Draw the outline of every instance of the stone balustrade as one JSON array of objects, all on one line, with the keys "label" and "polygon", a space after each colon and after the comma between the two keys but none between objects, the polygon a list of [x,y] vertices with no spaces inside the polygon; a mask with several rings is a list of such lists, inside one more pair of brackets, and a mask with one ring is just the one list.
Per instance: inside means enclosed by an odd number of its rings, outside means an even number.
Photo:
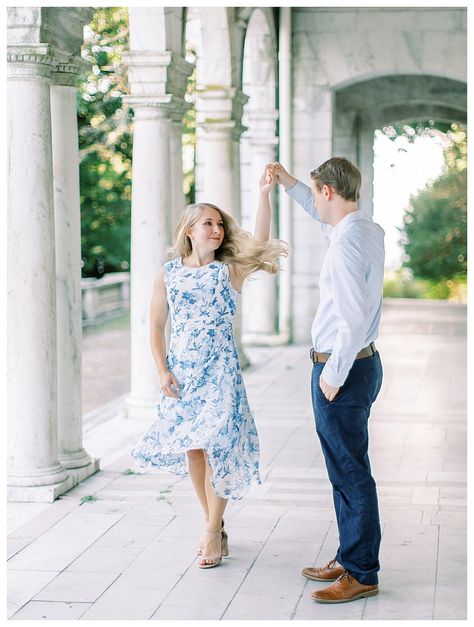
[{"label": "stone balustrade", "polygon": [[86,278],[81,280],[82,300],[82,324],[84,328],[116,317],[130,310],[130,274],[127,272],[117,272],[108,274],[99,279],[91,278]]}]

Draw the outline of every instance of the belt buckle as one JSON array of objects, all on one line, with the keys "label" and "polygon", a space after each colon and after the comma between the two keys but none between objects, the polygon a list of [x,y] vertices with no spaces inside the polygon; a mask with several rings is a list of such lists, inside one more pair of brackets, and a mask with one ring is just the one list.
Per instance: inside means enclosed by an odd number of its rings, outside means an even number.
[{"label": "belt buckle", "polygon": [[[318,363],[318,359],[317,354],[313,347],[311,347],[310,352],[310,358],[313,363],[313,364]],[[316,354],[316,360],[314,357]]]}]

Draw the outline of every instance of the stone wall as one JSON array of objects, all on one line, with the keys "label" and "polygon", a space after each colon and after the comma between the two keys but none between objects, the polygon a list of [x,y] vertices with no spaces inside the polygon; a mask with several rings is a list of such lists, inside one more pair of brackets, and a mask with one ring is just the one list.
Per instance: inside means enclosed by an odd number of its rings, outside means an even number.
[{"label": "stone wall", "polygon": [[[294,175],[309,184],[309,172],[331,156],[339,154],[355,160],[362,172],[363,179],[360,208],[367,215],[372,215],[373,151],[373,131],[381,126],[410,116],[427,115],[465,121],[467,108],[466,99],[467,57],[466,12],[464,8],[305,8],[293,8],[292,15],[293,87],[292,110],[293,145],[292,168]],[[293,228],[293,338],[297,341],[308,341],[311,322],[319,300],[318,279],[326,244],[318,226],[302,210],[295,208]]]}]

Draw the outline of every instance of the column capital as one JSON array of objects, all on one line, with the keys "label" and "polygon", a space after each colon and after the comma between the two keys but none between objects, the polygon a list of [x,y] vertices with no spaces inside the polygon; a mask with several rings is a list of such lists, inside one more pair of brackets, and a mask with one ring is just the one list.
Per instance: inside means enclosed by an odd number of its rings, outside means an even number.
[{"label": "column capital", "polygon": [[236,87],[206,84],[197,86],[197,119],[198,127],[207,133],[231,133],[234,141],[238,141],[247,128],[242,125],[243,108],[249,97]]},{"label": "column capital", "polygon": [[8,44],[7,49],[8,72],[9,78],[35,78],[39,77],[52,78],[55,84],[74,85],[80,71],[88,65],[86,61],[50,44],[44,43],[37,44]]},{"label": "column capital", "polygon": [[139,98],[161,97],[168,98],[173,97],[183,99],[186,91],[187,79],[194,69],[194,65],[188,62],[180,55],[171,51],[150,51],[133,50],[123,53],[123,59],[128,67],[128,74],[132,97]]},{"label": "column capital", "polygon": [[134,109],[135,119],[139,116],[144,119],[154,119],[158,118],[167,119],[174,123],[181,123],[183,117],[186,112],[192,105],[179,98],[175,97],[170,94],[166,94],[162,96],[140,96],[126,95],[122,96],[122,100],[127,103],[130,107]]},{"label": "column capital", "polygon": [[77,81],[79,74],[89,68],[90,64],[80,57],[71,56],[67,61],[63,60],[56,63],[52,73],[53,84],[59,86],[71,86],[76,87]]},{"label": "column capital", "polygon": [[244,117],[245,123],[249,128],[244,137],[253,145],[268,145],[272,146],[278,144],[278,138],[276,135],[276,123],[280,113],[274,108],[264,110],[262,109],[246,109]]},{"label": "column capital", "polygon": [[41,77],[50,78],[52,69],[56,63],[52,47],[48,44],[7,44],[8,78],[30,78]]},{"label": "column capital", "polygon": [[153,115],[171,119],[174,122],[181,122],[182,118],[191,105],[184,100],[188,78],[194,69],[194,65],[188,62],[180,55],[171,51],[150,51],[133,50],[123,53],[123,58],[128,67],[128,73],[131,90],[131,94],[122,98],[134,109],[148,109],[152,108],[156,110]]}]

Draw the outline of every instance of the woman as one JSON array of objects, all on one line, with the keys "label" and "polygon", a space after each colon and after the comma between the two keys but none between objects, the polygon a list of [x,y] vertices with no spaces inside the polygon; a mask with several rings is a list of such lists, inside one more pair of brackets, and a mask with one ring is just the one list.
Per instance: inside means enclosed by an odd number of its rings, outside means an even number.
[{"label": "woman", "polygon": [[[234,219],[216,206],[206,203],[199,203],[186,207],[175,230],[174,245],[170,251],[173,259],[165,264],[156,277],[151,304],[151,345],[160,380],[161,392],[158,407],[158,417],[142,440],[131,452],[140,465],[156,467],[179,474],[189,473],[207,522],[198,550],[202,556],[199,567],[211,568],[221,564],[222,555],[228,555],[227,537],[223,523],[223,516],[228,499],[240,499],[252,482],[259,483],[259,443],[253,415],[248,403],[233,335],[232,325],[239,294],[245,279],[253,272],[261,270],[274,274],[278,271],[278,257],[288,254],[286,243],[269,239],[271,218],[269,194],[277,179],[266,169],[259,182],[260,194],[254,237],[242,230]],[[165,328],[169,310],[172,326],[169,351],[166,357]]]}]

